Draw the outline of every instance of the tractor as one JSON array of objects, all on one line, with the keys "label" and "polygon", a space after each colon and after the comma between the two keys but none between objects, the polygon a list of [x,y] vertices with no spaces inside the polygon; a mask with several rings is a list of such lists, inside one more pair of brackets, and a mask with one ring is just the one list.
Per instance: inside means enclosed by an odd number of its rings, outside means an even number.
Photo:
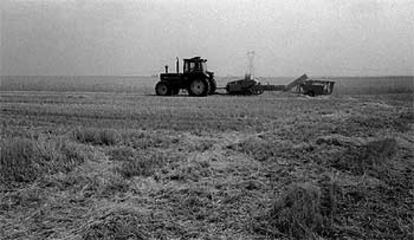
[{"label": "tractor", "polygon": [[183,60],[183,71],[181,74],[179,71],[179,60],[180,59],[176,58],[176,73],[168,73],[168,66],[165,66],[165,73],[160,74],[160,80],[155,87],[155,91],[158,96],[169,96],[178,95],[181,89],[187,90],[190,96],[205,96],[209,95],[214,94],[217,88],[216,82],[214,78],[214,73],[207,71],[207,66],[206,64],[207,60],[199,57],[194,57],[192,58]]}]

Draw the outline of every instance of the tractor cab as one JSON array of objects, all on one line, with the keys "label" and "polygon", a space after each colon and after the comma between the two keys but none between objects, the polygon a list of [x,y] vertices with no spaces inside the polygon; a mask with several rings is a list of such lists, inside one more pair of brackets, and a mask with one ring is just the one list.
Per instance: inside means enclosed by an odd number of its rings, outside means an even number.
[{"label": "tractor cab", "polygon": [[207,72],[207,67],[206,63],[207,61],[206,59],[202,59],[199,57],[193,57],[195,58],[188,59],[184,59],[184,62],[183,73],[204,72],[203,73]]}]

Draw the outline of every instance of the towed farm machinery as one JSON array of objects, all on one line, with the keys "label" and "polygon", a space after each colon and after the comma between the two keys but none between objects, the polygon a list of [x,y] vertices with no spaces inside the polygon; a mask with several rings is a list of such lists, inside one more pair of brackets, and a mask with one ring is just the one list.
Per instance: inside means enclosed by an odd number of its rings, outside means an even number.
[{"label": "towed farm machinery", "polygon": [[261,84],[258,80],[253,78],[251,74],[246,74],[244,79],[237,80],[228,82],[225,87],[218,88],[214,77],[214,73],[207,71],[206,59],[203,59],[199,57],[195,57],[188,59],[184,59],[183,69],[183,73],[179,73],[179,59],[176,60],[176,73],[168,73],[168,66],[165,66],[165,73],[160,74],[160,81],[156,84],[155,89],[156,94],[160,96],[168,96],[177,95],[183,89],[187,91],[190,96],[205,96],[215,94],[218,89],[225,89],[228,95],[259,95],[266,91],[290,91],[294,89],[298,92],[308,96],[326,95],[330,95],[333,91],[334,84],[335,82],[323,79],[311,79],[305,74],[286,85],[279,85]]}]

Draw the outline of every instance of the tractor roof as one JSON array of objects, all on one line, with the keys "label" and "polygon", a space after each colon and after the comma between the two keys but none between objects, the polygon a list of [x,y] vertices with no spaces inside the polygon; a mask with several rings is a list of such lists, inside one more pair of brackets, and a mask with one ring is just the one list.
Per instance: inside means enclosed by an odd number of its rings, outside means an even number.
[{"label": "tractor roof", "polygon": [[203,59],[199,56],[194,57],[189,59],[183,59],[186,61],[190,61],[194,62],[201,61],[205,62],[208,60],[204,59]]}]

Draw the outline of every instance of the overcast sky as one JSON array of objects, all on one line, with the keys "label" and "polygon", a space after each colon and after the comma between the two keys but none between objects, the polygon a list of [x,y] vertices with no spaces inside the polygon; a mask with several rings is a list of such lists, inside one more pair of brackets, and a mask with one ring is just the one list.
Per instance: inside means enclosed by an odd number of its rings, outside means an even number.
[{"label": "overcast sky", "polygon": [[256,51],[254,63],[256,76],[297,76],[305,72],[314,76],[373,75],[414,75],[414,0],[197,0],[105,0],[47,0],[1,0],[1,75],[149,75],[161,72],[166,63],[174,70],[176,56],[188,58],[197,55],[207,58],[209,68],[219,75],[243,75],[247,70],[247,51]]}]

